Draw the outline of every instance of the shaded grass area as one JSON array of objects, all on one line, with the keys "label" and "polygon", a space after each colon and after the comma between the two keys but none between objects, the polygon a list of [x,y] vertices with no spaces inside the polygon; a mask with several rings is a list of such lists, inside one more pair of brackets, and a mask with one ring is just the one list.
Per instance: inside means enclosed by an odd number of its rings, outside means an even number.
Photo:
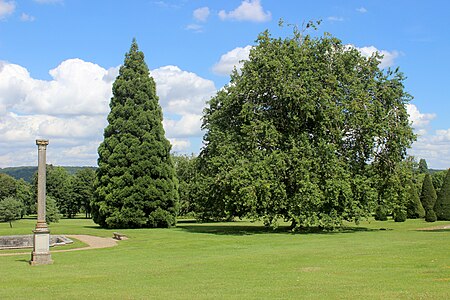
[{"label": "shaded grass area", "polygon": [[[55,263],[49,266],[30,267],[27,262],[29,256],[0,257],[2,275],[0,279],[0,299],[78,299],[82,298],[105,299],[302,299],[306,298],[335,299],[363,298],[376,299],[450,299],[450,236],[448,231],[417,231],[430,225],[422,220],[409,220],[405,223],[365,221],[358,226],[348,224],[342,231],[300,234],[292,234],[284,224],[275,231],[266,228],[260,224],[243,221],[228,223],[196,223],[182,222],[172,229],[105,230],[98,227],[88,219],[63,220],[49,227],[53,234],[88,234],[110,238],[115,230],[127,235],[129,240],[120,241],[118,247],[51,254]],[[12,230],[5,223],[0,223],[0,235],[19,234],[29,234],[35,223],[31,220],[22,220],[15,223]],[[436,222],[433,226],[446,223]]]}]

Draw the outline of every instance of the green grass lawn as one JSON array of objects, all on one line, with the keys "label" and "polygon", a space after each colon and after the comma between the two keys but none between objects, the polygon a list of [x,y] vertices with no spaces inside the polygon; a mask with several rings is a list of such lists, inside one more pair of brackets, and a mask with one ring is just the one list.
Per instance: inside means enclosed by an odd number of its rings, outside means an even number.
[{"label": "green grass lawn", "polygon": [[[0,256],[0,299],[309,299],[450,299],[450,230],[430,231],[419,231],[418,228],[448,224],[444,222],[427,223],[422,220],[409,220],[404,223],[366,221],[358,226],[351,226],[342,232],[293,234],[282,228],[276,232],[264,228],[258,223],[245,222],[196,224],[187,222],[179,223],[177,228],[168,229],[107,230],[98,228],[91,220],[79,219],[70,220],[64,219],[58,223],[50,225],[51,234],[87,234],[111,238],[113,230],[127,235],[130,239],[119,242],[118,247],[80,251],[53,253],[54,265],[32,267],[27,263],[31,255]],[[0,235],[29,234],[34,226],[35,220],[21,220],[13,223],[12,230],[7,223],[0,223]]]}]

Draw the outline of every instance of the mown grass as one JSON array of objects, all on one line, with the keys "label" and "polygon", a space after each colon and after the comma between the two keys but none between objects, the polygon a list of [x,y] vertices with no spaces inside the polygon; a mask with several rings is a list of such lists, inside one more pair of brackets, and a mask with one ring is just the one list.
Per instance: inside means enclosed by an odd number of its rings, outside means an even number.
[{"label": "mown grass", "polygon": [[[0,256],[0,299],[310,299],[349,299],[353,298],[380,299],[450,299],[450,230],[422,231],[416,229],[431,226],[422,220],[409,220],[404,223],[366,221],[358,226],[350,225],[342,232],[292,234],[284,226],[276,231],[264,228],[260,223],[240,222],[202,224],[183,222],[173,229],[152,229],[118,230],[128,236],[128,240],[120,241],[118,247],[80,251],[53,253],[54,265],[32,267],[28,265],[29,255],[9,256]],[[87,234],[111,238],[113,230],[100,229],[88,219],[62,220],[50,226],[52,234]],[[22,220],[14,223],[14,228],[10,229],[8,224],[0,223],[0,235],[19,234],[29,234],[34,226],[34,220]],[[432,226],[448,224],[436,221]]]}]

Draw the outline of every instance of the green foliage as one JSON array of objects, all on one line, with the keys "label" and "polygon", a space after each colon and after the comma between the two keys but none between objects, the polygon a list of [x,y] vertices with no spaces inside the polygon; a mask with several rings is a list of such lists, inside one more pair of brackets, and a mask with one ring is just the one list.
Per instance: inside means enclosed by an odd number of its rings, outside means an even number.
[{"label": "green foliage", "polygon": [[422,187],[422,191],[420,197],[421,202],[425,210],[425,217],[426,221],[431,222],[437,221],[436,220],[436,215],[434,211],[434,206],[437,198],[435,190],[432,183],[430,175],[427,173],[425,176]]},{"label": "green foliage", "polygon": [[[72,181],[72,177],[64,167],[49,165],[47,165],[46,170],[46,195],[52,197],[56,202],[56,204],[60,213],[69,218],[73,218],[79,210],[80,205],[76,202],[73,196]],[[37,173],[35,173],[34,180],[34,191],[35,199],[37,199]]]},{"label": "green foliage", "polygon": [[94,169],[90,168],[84,168],[77,171],[74,175],[72,179],[72,192],[73,202],[77,204],[79,208],[82,207],[85,213],[87,218],[90,217],[91,209],[91,205],[89,204],[93,201],[94,193],[94,184],[96,176]]},{"label": "green foliage", "polygon": [[12,177],[6,174],[1,174],[0,172],[0,200],[5,199],[5,198],[15,196],[16,192],[16,180]]},{"label": "green foliage", "polygon": [[18,200],[11,196],[6,197],[0,200],[0,222],[9,222],[10,227],[12,228],[12,221],[20,219],[22,215],[23,207],[22,203]]},{"label": "green foliage", "polygon": [[441,188],[438,194],[436,202],[434,206],[434,210],[436,214],[437,220],[443,220],[450,221],[450,169],[446,171],[446,175]]},{"label": "green foliage", "polygon": [[418,218],[423,218],[425,215],[425,211],[420,200],[420,198],[415,184],[411,181],[410,180],[407,184],[407,194],[408,200],[406,205],[407,213],[407,218],[413,219]]},{"label": "green foliage", "polygon": [[48,224],[52,223],[56,223],[60,221],[61,215],[58,208],[56,200],[51,196],[47,196],[46,199],[46,221]]},{"label": "green foliage", "polygon": [[378,205],[375,211],[375,215],[374,216],[375,220],[380,221],[386,221],[388,220],[387,213],[387,209],[382,205]]},{"label": "green foliage", "polygon": [[425,221],[429,222],[433,222],[437,221],[437,217],[435,211],[431,209],[430,210],[426,210],[425,219]]},{"label": "green foliage", "polygon": [[[23,167],[11,167],[0,169],[0,173],[3,173],[9,175],[17,180],[22,179],[26,182],[31,184],[34,180],[34,175],[37,171],[37,167],[25,166],[21,166]],[[74,166],[61,166],[71,175],[75,174],[77,171],[88,168],[93,170],[97,169],[95,167],[83,166],[84,167]]]},{"label": "green foliage", "polygon": [[418,172],[421,174],[428,174],[429,172],[426,160],[424,159],[420,159],[418,167]]},{"label": "green foliage", "polygon": [[440,171],[430,172],[431,177],[433,185],[435,189],[437,195],[438,195],[444,182],[447,172],[446,170],[442,170],[444,171]]},{"label": "green foliage", "polygon": [[[113,96],[110,103],[111,110],[108,116],[108,125],[104,131],[104,140],[98,149],[99,154],[95,196],[92,202],[92,215],[95,222],[103,227],[112,228],[170,226],[174,225],[178,198],[176,175],[170,153],[171,146],[165,135],[162,123],[162,112],[159,104],[154,81],[149,75],[149,71],[144,59],[144,54],[138,50],[137,42],[133,40],[130,50],[125,56],[125,60],[113,85]],[[165,221],[160,219],[164,217]]]},{"label": "green foliage", "polygon": [[25,180],[26,182],[31,183],[33,182],[33,176],[36,171],[37,171],[37,167],[25,166],[21,167],[11,167],[0,169],[0,173],[3,173],[8,175],[18,180],[21,179]]},{"label": "green foliage", "polygon": [[36,205],[32,189],[32,185],[22,179],[20,179],[16,181],[16,199],[17,199],[22,202],[23,206],[23,211],[22,216],[36,213]]},{"label": "green foliage", "polygon": [[404,76],[396,71],[384,72],[378,68],[380,56],[364,57],[355,49],[350,49],[339,40],[328,35],[320,38],[313,38],[295,29],[293,38],[272,38],[267,31],[260,35],[240,73],[234,72],[231,76],[231,82],[212,99],[205,111],[203,127],[207,132],[204,137],[205,146],[196,163],[199,172],[195,195],[198,216],[204,219],[231,219],[235,217],[247,217],[264,220],[266,224],[276,227],[279,218],[292,222],[293,227],[316,226],[330,228],[341,226],[343,220],[358,221],[368,216],[377,203],[397,201],[400,197],[396,188],[402,184],[393,172],[414,139],[405,105],[410,99],[403,86]]},{"label": "green foliage", "polygon": [[396,207],[393,212],[393,217],[395,222],[405,222],[407,218],[407,213],[406,209],[405,209],[401,207]]},{"label": "green foliage", "polygon": [[175,167],[179,185],[178,187],[179,197],[179,203],[178,216],[186,216],[190,215],[194,212],[194,208],[195,202],[193,196],[193,190],[195,190],[195,185],[197,184],[196,175],[195,158],[193,155],[189,156],[185,155],[176,155],[172,157],[174,162]]}]

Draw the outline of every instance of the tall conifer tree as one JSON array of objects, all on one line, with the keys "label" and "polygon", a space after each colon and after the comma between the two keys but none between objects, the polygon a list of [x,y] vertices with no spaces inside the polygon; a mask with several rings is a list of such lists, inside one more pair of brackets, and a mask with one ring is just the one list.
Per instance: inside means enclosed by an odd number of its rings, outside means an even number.
[{"label": "tall conifer tree", "polygon": [[434,208],[438,220],[443,220],[450,221],[450,169],[449,169],[444,180],[443,184],[437,197],[437,199]]},{"label": "tall conifer tree", "polygon": [[434,207],[436,200],[436,193],[429,174],[427,173],[425,176],[422,187],[422,193],[421,191],[420,199],[425,210],[425,220],[429,222],[433,222],[436,221],[436,215],[434,211]]},{"label": "tall conifer tree", "polygon": [[103,227],[113,228],[168,227],[175,224],[176,209],[178,197],[176,177],[174,166],[170,154],[171,145],[165,137],[165,133],[162,124],[162,112],[156,92],[154,80],[149,75],[149,70],[144,60],[144,53],[139,51],[137,43],[133,40],[130,50],[125,56],[124,64],[120,69],[119,74],[113,85],[113,96],[110,103],[111,110],[108,116],[108,125],[104,131],[104,140],[98,148],[99,156],[95,196],[92,205],[92,215],[95,222]]}]

